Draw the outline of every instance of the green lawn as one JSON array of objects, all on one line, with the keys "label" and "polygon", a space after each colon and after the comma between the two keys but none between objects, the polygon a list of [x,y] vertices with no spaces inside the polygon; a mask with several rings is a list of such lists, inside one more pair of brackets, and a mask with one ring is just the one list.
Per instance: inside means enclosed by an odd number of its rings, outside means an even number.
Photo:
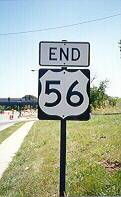
[{"label": "green lawn", "polygon": [[[107,116],[101,115],[93,116],[91,120],[87,122],[76,122],[68,121],[67,126],[67,156],[66,191],[68,196],[84,196],[88,195],[95,196],[112,196],[121,195],[121,125],[121,115],[111,115]],[[28,136],[26,137],[22,146],[9,167],[0,181],[0,195],[18,197],[36,197],[34,196],[43,197],[58,196],[59,186],[59,155],[60,123],[59,121],[37,121],[33,126]]]},{"label": "green lawn", "polygon": [[0,144],[14,132],[26,122],[19,122],[17,123],[16,123],[13,125],[5,129],[0,132]]}]

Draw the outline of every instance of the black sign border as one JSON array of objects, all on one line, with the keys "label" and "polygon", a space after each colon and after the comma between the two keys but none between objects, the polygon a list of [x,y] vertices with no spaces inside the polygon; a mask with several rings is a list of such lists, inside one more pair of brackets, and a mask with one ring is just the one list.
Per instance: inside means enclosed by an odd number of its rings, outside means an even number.
[{"label": "black sign border", "polygon": [[[39,44],[39,65],[42,66],[57,67],[61,66],[62,67],[81,67],[79,68],[85,67],[89,67],[90,63],[90,43],[88,42],[74,42],[60,41],[61,42],[55,41],[41,41]],[[41,64],[41,43],[62,43],[66,44],[64,43],[71,44],[88,44],[89,45],[88,60],[88,65],[75,65],[77,64],[73,65],[66,65],[68,64],[61,65],[63,64],[59,65],[60,64],[56,65],[50,65],[46,64],[48,65],[44,64],[45,65]]]},{"label": "black sign border", "polygon": [[[58,69],[48,69],[44,68],[39,70],[38,79],[38,119],[41,120],[72,120],[76,121],[74,120],[81,121],[86,121],[90,119],[90,70],[88,69],[64,69],[66,68]],[[75,72],[79,70],[89,79],[87,86],[87,92],[89,99],[89,105],[85,112],[80,115],[74,116],[69,116],[65,118],[64,119],[58,116],[54,115],[49,115],[42,111],[40,107],[39,106],[39,97],[41,90],[41,85],[39,81],[39,79],[49,70],[50,70],[54,72],[62,72],[60,71],[65,70],[71,72]]]}]

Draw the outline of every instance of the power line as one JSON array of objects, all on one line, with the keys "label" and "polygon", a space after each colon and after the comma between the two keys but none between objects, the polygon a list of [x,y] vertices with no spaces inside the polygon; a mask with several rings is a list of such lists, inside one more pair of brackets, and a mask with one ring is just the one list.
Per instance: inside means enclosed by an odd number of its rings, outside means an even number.
[{"label": "power line", "polygon": [[107,16],[106,17],[98,18],[90,20],[80,22],[72,24],[65,25],[61,26],[52,27],[40,29],[32,30],[23,31],[15,32],[1,33],[0,32],[0,36],[14,35],[21,34],[33,33],[37,32],[46,31],[60,29],[71,27],[80,25],[89,23],[96,22],[112,18],[116,17],[121,15],[121,13],[118,13],[118,14]]}]

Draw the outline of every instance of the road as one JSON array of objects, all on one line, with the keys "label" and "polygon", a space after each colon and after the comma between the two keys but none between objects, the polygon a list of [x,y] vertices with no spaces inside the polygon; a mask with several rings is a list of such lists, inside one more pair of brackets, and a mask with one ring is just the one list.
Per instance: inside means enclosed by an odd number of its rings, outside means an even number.
[{"label": "road", "polygon": [[36,114],[35,113],[35,117],[31,118],[32,117],[22,117],[18,118],[19,113],[18,112],[14,112],[14,116],[12,120],[10,120],[10,116],[11,112],[7,111],[3,114],[0,114],[0,132],[4,129],[9,128],[7,127],[11,126],[17,122],[22,121],[34,120],[32,119],[37,120],[36,118]]},{"label": "road", "polygon": [[12,124],[16,124],[15,123],[18,118],[18,114],[16,111],[14,114],[14,119],[12,120],[10,120],[10,114],[12,113],[8,112],[3,113],[5,114],[0,114],[0,131],[2,131],[2,130],[7,128],[8,127],[14,125]]},{"label": "road", "polygon": [[6,122],[0,122],[0,132],[5,129],[8,128],[8,127],[13,125],[14,124],[16,123],[12,121],[13,122],[9,121],[4,121]]},{"label": "road", "polygon": [[16,123],[22,121],[30,121],[35,120],[33,121],[39,120],[35,117],[31,118],[23,117],[22,118],[10,120],[6,120],[0,121],[0,132],[4,129],[9,128],[7,127],[11,126]]}]

